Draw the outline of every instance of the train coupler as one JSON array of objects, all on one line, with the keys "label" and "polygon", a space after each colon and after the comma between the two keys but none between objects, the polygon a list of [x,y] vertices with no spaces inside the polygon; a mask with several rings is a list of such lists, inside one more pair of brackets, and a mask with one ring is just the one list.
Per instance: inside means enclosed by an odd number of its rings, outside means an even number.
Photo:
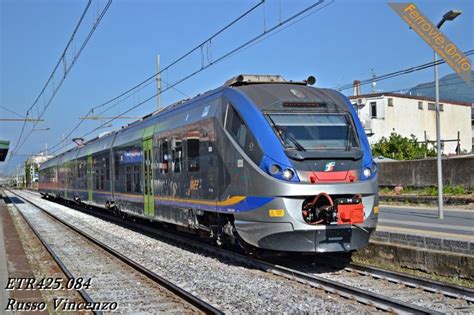
[{"label": "train coupler", "polygon": [[332,225],[355,224],[363,223],[364,219],[364,214],[362,200],[362,198],[359,194],[349,198],[338,198],[333,200],[327,193],[320,193],[315,197],[309,198],[304,202],[302,211],[303,217],[308,224],[315,225],[319,224]]}]

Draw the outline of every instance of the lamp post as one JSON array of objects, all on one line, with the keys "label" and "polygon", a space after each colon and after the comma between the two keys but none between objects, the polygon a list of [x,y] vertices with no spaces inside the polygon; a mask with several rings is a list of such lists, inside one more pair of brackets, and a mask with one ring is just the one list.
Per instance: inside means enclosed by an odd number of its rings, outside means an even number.
[{"label": "lamp post", "polygon": [[[439,96],[439,86],[438,67],[436,64],[437,58],[436,51],[434,51],[434,59],[435,93],[436,124],[437,150],[437,167],[438,189],[438,219],[444,219],[443,204],[443,187],[442,172],[441,149],[440,126],[440,119]],[[460,10],[451,10],[444,14],[442,20],[436,25],[439,30],[444,23],[444,22],[453,20],[462,13]]]}]

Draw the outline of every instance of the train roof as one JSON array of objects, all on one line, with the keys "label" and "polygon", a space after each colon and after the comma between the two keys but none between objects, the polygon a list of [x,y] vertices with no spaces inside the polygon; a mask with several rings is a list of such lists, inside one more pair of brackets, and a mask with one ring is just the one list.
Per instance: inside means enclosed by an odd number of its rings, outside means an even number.
[{"label": "train roof", "polygon": [[56,156],[43,166],[46,167],[55,162],[64,160],[74,156],[78,158],[87,155],[92,152],[102,151],[110,147],[112,142],[123,144],[129,139],[140,137],[147,127],[154,124],[162,117],[181,110],[206,98],[220,93],[227,88],[239,90],[252,100],[260,110],[267,111],[291,108],[295,110],[313,107],[326,111],[347,111],[347,107],[342,100],[339,93],[332,90],[307,86],[315,83],[315,78],[311,76],[305,81],[288,81],[279,75],[255,75],[241,74],[226,81],[223,86],[217,88],[187,99],[181,100],[144,116],[140,119],[102,136],[96,137],[85,142],[83,146],[72,148]]},{"label": "train roof", "polygon": [[244,85],[235,88],[247,95],[259,109],[263,111],[282,110],[306,110],[311,109],[332,112],[348,112],[347,104],[343,100],[338,92],[329,89],[319,88],[293,83],[275,83],[271,84],[266,84]]}]

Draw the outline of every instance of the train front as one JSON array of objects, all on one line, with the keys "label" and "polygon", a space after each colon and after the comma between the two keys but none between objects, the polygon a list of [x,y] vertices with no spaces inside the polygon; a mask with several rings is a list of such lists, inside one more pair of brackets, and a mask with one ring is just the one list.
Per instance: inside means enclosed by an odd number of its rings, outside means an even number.
[{"label": "train front", "polygon": [[269,202],[253,211],[235,213],[235,227],[239,235],[248,243],[261,248],[282,251],[311,252],[347,252],[357,250],[367,246],[371,234],[375,231],[378,215],[378,199],[377,166],[373,160],[365,132],[350,101],[337,91],[316,88],[289,82],[248,84],[244,82],[235,86],[228,98],[234,98],[239,111],[262,147],[263,155],[258,169],[249,171],[250,181],[247,193],[270,197]]}]

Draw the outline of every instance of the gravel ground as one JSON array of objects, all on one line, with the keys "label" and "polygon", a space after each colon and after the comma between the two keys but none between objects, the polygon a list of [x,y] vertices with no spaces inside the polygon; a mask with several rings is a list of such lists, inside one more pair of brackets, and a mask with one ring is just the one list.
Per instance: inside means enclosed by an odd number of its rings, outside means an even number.
[{"label": "gravel ground", "polygon": [[40,210],[28,204],[16,204],[20,210],[28,219],[38,232],[42,236],[64,263],[75,278],[92,279],[90,288],[85,289],[94,302],[118,303],[117,313],[146,313],[150,312],[157,313],[196,313],[196,309],[176,296],[114,257],[88,241],[60,223],[49,217]]},{"label": "gravel ground", "polygon": [[42,199],[36,195],[29,193],[21,192],[23,196],[46,208],[53,213],[82,229],[89,232],[93,236],[139,263],[227,313],[260,313],[264,312],[293,313],[367,313],[375,310],[365,306],[322,291],[257,270],[251,269],[185,250],[107,222],[81,212]]}]

